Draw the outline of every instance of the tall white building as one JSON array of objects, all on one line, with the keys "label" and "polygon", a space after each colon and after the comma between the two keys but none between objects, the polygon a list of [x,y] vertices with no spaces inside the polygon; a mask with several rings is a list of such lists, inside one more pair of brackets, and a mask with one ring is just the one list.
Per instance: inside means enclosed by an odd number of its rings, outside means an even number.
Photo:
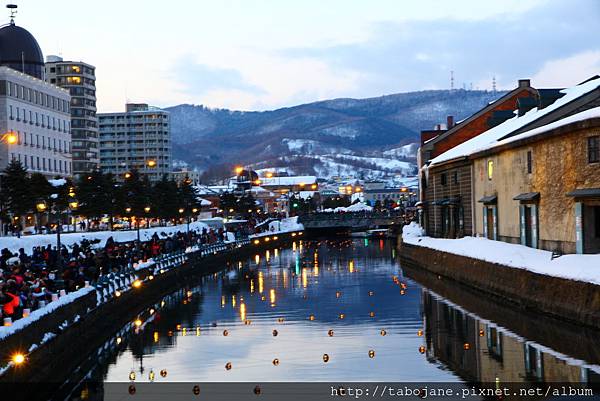
[{"label": "tall white building", "polygon": [[12,22],[0,28],[0,171],[4,170],[12,158],[18,160],[31,172],[39,172],[49,177],[60,176],[70,176],[72,171],[70,120],[70,96],[68,91],[44,81],[44,65],[42,52],[35,38],[26,30],[17,26]]},{"label": "tall white building", "polygon": [[170,121],[168,112],[145,104],[126,104],[126,112],[108,113],[98,113],[100,140],[100,164],[102,172],[113,173],[119,181],[124,179],[126,173],[134,169],[146,176],[152,181],[158,181],[166,174],[170,174],[172,170]]}]

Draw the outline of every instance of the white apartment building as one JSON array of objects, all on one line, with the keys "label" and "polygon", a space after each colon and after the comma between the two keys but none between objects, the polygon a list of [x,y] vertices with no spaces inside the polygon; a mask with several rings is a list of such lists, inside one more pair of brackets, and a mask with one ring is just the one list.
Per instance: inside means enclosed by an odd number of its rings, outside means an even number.
[{"label": "white apartment building", "polygon": [[103,172],[114,174],[118,180],[123,180],[126,173],[135,168],[143,176],[147,176],[150,181],[158,181],[166,174],[170,174],[172,170],[170,121],[168,112],[145,104],[131,104],[126,104],[126,111],[114,113],[98,113],[100,141],[100,167]]},{"label": "white apartment building", "polygon": [[0,171],[5,169],[11,159],[19,160],[29,172],[39,172],[49,177],[61,176],[66,177],[72,175],[70,120],[70,96],[68,91],[50,84],[39,78],[26,74],[5,66],[0,66]]}]

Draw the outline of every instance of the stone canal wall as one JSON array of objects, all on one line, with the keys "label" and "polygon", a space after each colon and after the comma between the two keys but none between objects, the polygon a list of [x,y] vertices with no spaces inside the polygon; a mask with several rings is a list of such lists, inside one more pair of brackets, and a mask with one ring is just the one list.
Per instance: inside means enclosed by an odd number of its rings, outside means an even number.
[{"label": "stone canal wall", "polygon": [[198,251],[187,254],[187,258],[169,269],[156,274],[158,267],[139,269],[135,276],[143,283],[138,287],[123,291],[117,297],[114,287],[110,286],[109,289],[93,288],[86,294],[44,315],[37,320],[11,335],[0,339],[0,351],[2,355],[2,362],[6,363],[15,353],[21,353],[27,356],[23,364],[15,366],[11,363],[0,370],[0,383],[19,383],[22,395],[27,395],[23,383],[44,383],[35,387],[35,399],[43,399],[39,396],[44,390],[51,391],[57,386],[51,384],[62,383],[90,352],[103,344],[107,338],[124,325],[131,321],[132,317],[149,305],[178,289],[193,285],[195,281],[204,276],[213,274],[227,267],[229,261],[246,258],[256,252],[279,246],[284,246],[302,238],[300,231],[267,235],[253,238],[246,244],[216,251]]},{"label": "stone canal wall", "polygon": [[514,268],[477,259],[435,250],[410,244],[399,242],[401,264],[412,269],[421,269],[437,275],[441,279],[448,279],[456,281],[480,292],[482,297],[492,297],[504,303],[512,304],[522,309],[545,314],[580,325],[600,328],[600,285],[539,274],[522,269]]}]

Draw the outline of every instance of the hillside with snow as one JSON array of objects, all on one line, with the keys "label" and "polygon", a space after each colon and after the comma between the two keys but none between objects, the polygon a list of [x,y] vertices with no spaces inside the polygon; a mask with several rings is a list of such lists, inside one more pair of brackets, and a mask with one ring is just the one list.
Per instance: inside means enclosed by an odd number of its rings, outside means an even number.
[{"label": "hillside with snow", "polygon": [[417,143],[420,129],[431,129],[437,124],[445,121],[447,115],[452,115],[459,121],[504,94],[500,92],[453,90],[431,90],[389,95],[366,99],[338,99],[322,101],[269,111],[233,111],[186,104],[170,107],[174,159],[180,160],[209,173],[211,177],[227,176],[235,164],[277,167],[285,159],[297,173],[317,174],[321,171],[334,176],[334,171],[353,170],[376,175],[403,174],[414,168]]}]

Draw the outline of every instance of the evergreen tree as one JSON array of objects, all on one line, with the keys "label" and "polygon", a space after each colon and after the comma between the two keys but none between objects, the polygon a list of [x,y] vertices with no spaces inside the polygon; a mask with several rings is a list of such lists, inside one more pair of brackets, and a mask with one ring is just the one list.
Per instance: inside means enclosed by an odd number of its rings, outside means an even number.
[{"label": "evergreen tree", "polygon": [[167,175],[164,175],[162,179],[155,184],[153,188],[151,201],[154,211],[154,215],[162,220],[172,219],[178,217],[178,212],[181,202],[178,195],[178,188],[176,182],[168,179]]},{"label": "evergreen tree", "polygon": [[7,211],[15,216],[20,216],[25,214],[32,210],[32,203],[33,199],[31,187],[27,172],[19,160],[12,159],[4,171],[4,175],[2,178],[2,190],[4,197]]}]

